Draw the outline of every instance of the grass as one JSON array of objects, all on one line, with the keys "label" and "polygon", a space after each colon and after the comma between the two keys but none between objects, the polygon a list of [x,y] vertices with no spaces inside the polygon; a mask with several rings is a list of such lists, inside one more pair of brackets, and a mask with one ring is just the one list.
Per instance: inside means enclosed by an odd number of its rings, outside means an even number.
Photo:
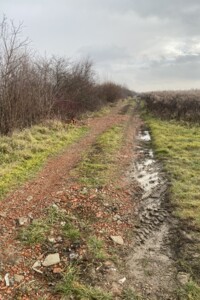
[{"label": "grass", "polygon": [[146,120],[152,133],[152,140],[157,157],[163,160],[165,168],[169,176],[171,183],[171,187],[170,196],[172,204],[175,204],[173,214],[180,219],[185,226],[185,229],[196,243],[187,242],[182,240],[177,236],[177,241],[180,248],[177,255],[179,268],[183,271],[190,274],[194,281],[191,281],[183,288],[179,291],[180,299],[187,300],[195,300],[200,299],[200,288],[195,282],[199,282],[200,278],[200,261],[197,254],[199,254],[200,248],[199,238],[200,220],[200,164],[200,128],[198,125],[185,123],[176,121],[164,121],[147,115]]},{"label": "grass", "polygon": [[114,107],[116,107],[120,101],[119,102],[109,103],[108,103],[104,105],[99,109],[94,111],[89,111],[80,115],[80,119],[92,118],[101,117],[105,116],[109,114],[113,108]]},{"label": "grass", "polygon": [[8,191],[32,176],[38,171],[49,156],[55,154],[80,139],[87,131],[87,126],[77,127],[64,124],[58,121],[49,121],[44,124],[36,125],[28,129],[25,129],[20,132],[15,132],[10,136],[0,136],[0,198],[2,198]]},{"label": "grass", "polygon": [[104,248],[105,250],[105,246],[103,242],[103,241],[98,238],[94,236],[91,236],[88,240],[87,244],[89,249],[89,251],[95,259],[100,259],[102,260],[106,258],[106,254]]},{"label": "grass", "polygon": [[110,294],[104,292],[99,289],[91,287],[79,282],[79,279],[76,273],[76,269],[71,266],[70,266],[64,276],[62,280],[58,283],[56,287],[56,291],[64,296],[73,297],[75,297],[75,299],[86,300],[111,300],[112,298]]},{"label": "grass", "polygon": [[178,292],[179,299],[184,300],[199,300],[200,298],[200,288],[195,282],[191,281],[190,282],[186,284],[184,288],[180,289]]},{"label": "grass", "polygon": [[121,146],[123,134],[123,126],[116,125],[111,128],[98,137],[95,144],[94,144],[78,166],[75,171],[75,174],[79,176],[81,182],[88,186],[92,187],[101,186],[105,184],[108,180],[113,170],[116,160],[116,155]]},{"label": "grass", "polygon": [[32,224],[31,224],[26,228],[20,231],[18,236],[20,240],[29,245],[41,243],[46,239],[46,236],[49,231],[49,226],[46,224],[47,223],[40,220],[34,220]]},{"label": "grass", "polygon": [[[47,210],[47,214],[45,219],[39,219],[33,220],[33,222],[29,225],[27,227],[23,228],[19,231],[18,238],[24,243],[30,245],[32,245],[44,242],[48,237],[51,231],[54,227],[58,227],[61,235],[65,238],[66,238],[71,242],[73,243],[78,241],[81,237],[79,230],[71,221],[69,215],[68,215],[58,208],[52,207],[51,207]],[[64,226],[60,226],[61,221],[65,223]]]},{"label": "grass", "polygon": [[172,201],[177,207],[175,214],[182,219],[187,220],[191,220],[192,224],[200,229],[200,184],[199,186],[200,178],[200,127],[193,125],[183,124],[173,121],[164,121],[150,117],[148,119],[148,123],[152,132],[153,142],[157,156],[165,161],[165,167],[170,176],[172,186],[171,190],[172,194]]},{"label": "grass", "polygon": [[62,230],[64,236],[68,238],[71,242],[76,242],[80,240],[80,233],[79,229],[75,228],[73,224],[72,223],[68,221],[64,226]]}]

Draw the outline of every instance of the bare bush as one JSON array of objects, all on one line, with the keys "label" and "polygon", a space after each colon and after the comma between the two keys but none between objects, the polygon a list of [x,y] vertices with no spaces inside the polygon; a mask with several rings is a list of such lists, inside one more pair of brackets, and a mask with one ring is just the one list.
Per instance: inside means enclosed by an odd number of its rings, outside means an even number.
[{"label": "bare bush", "polygon": [[200,122],[200,90],[193,90],[189,91],[171,91],[157,92],[145,93],[141,95],[141,98],[145,100],[148,110],[154,114],[163,118],[173,118],[179,120],[183,120],[196,122]]},{"label": "bare bush", "polygon": [[110,102],[114,102],[128,94],[127,89],[111,82],[104,83],[100,85],[96,83],[96,76],[92,64],[89,60],[85,60],[74,63],[70,62],[68,59],[55,57],[49,58],[36,58],[29,49],[27,39],[21,39],[22,24],[15,26],[13,22],[8,22],[5,16],[0,24],[0,133],[7,134],[17,128],[22,128],[52,117],[60,117],[63,119],[68,119],[76,117],[80,114],[88,110],[92,111],[99,108],[103,104]]},{"label": "bare bush", "polygon": [[117,101],[118,100],[123,96],[122,93],[122,88],[121,86],[111,82],[106,82],[98,86],[98,92],[100,99],[101,97],[103,102],[108,102],[112,103]]}]

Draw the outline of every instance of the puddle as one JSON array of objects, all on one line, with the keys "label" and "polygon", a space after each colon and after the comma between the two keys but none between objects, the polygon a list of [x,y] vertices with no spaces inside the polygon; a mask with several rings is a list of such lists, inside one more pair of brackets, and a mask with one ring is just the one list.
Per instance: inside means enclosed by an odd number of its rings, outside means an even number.
[{"label": "puddle", "polygon": [[129,257],[127,263],[127,267],[129,271],[133,289],[145,299],[176,299],[175,292],[177,289],[176,277],[177,273],[170,245],[170,237],[172,218],[166,208],[166,194],[168,187],[167,179],[163,175],[162,166],[156,159],[150,145],[151,137],[149,131],[139,131],[138,140],[140,144],[135,150],[140,154],[138,160],[134,161],[129,171],[128,176],[138,182],[142,190],[142,196],[138,205],[137,216],[138,220],[133,243],[133,251]]},{"label": "puddle", "polygon": [[149,131],[145,130],[144,131],[140,131],[138,135],[138,139],[141,141],[149,142],[151,139],[151,137]]}]

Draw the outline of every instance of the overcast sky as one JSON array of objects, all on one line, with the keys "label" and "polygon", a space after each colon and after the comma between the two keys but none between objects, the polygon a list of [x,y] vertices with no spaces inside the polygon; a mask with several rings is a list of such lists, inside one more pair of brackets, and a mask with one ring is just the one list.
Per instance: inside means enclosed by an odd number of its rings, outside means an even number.
[{"label": "overcast sky", "polygon": [[90,57],[93,61],[101,79],[112,80],[126,85],[131,89],[138,91],[173,89],[181,89],[200,88],[200,0],[0,0],[0,11],[1,15],[5,14],[9,19],[13,19],[16,24],[20,21],[24,21],[24,35],[29,37],[32,42],[32,47],[40,53],[49,55],[54,54],[74,58],[81,58]]}]

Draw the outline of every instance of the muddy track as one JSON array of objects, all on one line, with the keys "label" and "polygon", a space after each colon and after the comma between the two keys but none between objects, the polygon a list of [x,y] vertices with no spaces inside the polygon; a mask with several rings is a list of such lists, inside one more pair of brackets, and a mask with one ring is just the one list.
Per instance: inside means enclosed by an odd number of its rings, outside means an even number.
[{"label": "muddy track", "polygon": [[177,281],[177,272],[174,254],[171,247],[173,239],[174,229],[177,225],[177,221],[171,216],[168,201],[168,182],[163,171],[161,163],[156,160],[150,144],[151,137],[147,130],[141,130],[138,135],[138,144],[137,149],[138,159],[133,161],[132,165],[128,172],[128,177],[138,182],[141,190],[141,194],[139,198],[136,214],[137,221],[133,246],[133,251],[129,256],[127,262],[127,270],[128,268],[132,288],[144,299],[178,299],[176,293],[179,285]]}]

